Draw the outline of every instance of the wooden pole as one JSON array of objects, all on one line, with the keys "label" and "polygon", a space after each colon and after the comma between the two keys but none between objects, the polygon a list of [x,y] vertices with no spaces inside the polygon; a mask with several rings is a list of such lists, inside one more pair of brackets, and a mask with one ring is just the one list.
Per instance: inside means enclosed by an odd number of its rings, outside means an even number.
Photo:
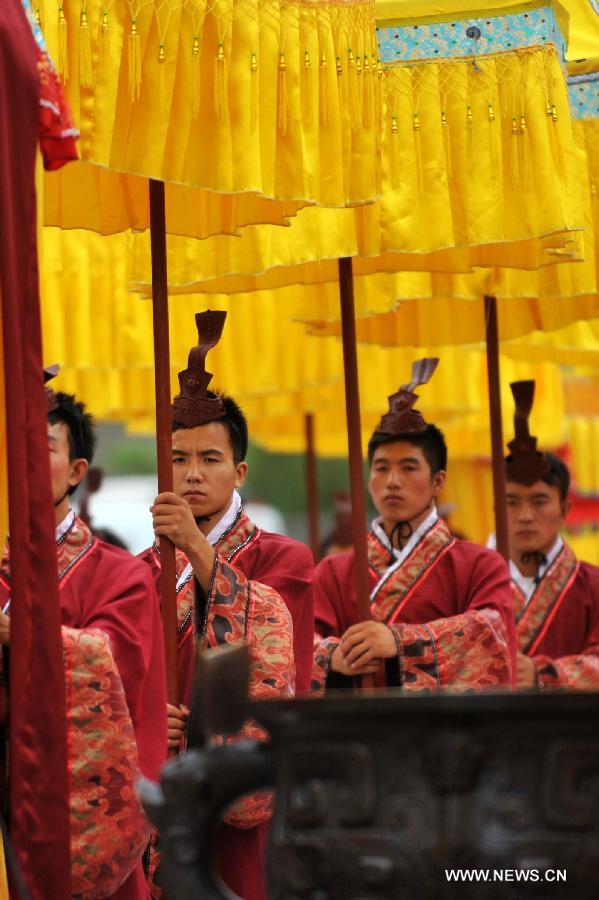
[{"label": "wooden pole", "polygon": [[[165,190],[163,182],[150,180],[150,216],[155,381],[157,465],[159,493],[173,491],[170,370],[165,208]],[[177,656],[178,658],[175,547],[166,537],[160,537],[161,576],[160,581],[160,591],[166,662],[168,701],[173,705],[179,705]]]},{"label": "wooden pole", "polygon": [[502,424],[498,337],[497,304],[495,296],[484,296],[486,332],[487,362],[489,397],[490,425],[492,456],[496,545],[497,550],[508,562],[509,558],[505,467]]},{"label": "wooden pole", "polygon": [[360,617],[364,620],[371,619],[367,549],[365,488],[362,449],[355,319],[352,262],[351,258],[340,258],[339,263],[339,276],[345,385],[346,408],[348,435],[350,490],[352,509],[352,532],[354,547],[357,596],[357,604]]},{"label": "wooden pole", "polygon": [[320,550],[319,519],[319,499],[317,465],[317,459],[315,447],[314,426],[314,413],[305,413],[304,419],[305,431],[305,451],[306,473],[307,504],[310,544],[315,562],[319,562]]}]

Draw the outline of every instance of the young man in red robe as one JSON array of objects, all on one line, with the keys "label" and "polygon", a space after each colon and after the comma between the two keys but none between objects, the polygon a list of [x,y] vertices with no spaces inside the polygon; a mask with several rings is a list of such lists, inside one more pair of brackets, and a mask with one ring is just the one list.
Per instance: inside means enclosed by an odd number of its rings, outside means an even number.
[{"label": "young man in red robe", "polygon": [[[163,712],[166,694],[163,642],[158,599],[152,577],[142,562],[129,554],[97,539],[70,506],[70,497],[83,478],[93,457],[95,438],[92,418],[72,395],[48,391],[48,441],[56,527],[56,547],[65,667],[70,781],[72,895],[120,900],[146,900],[149,894],[141,860],[151,832],[134,792],[139,773],[157,781],[161,765],[166,761],[167,735]],[[10,558],[5,552],[0,571],[0,642],[10,645]]]},{"label": "young man in red robe", "polygon": [[537,452],[536,439],[529,434],[528,419],[533,399],[534,381],[511,384],[516,404],[515,439],[508,445],[511,452],[506,461],[508,522],[511,580],[518,641],[517,673],[519,686],[565,687],[597,690],[599,686],[599,568],[577,560],[560,533],[569,508],[568,495],[570,476],[566,465],[553,454]]},{"label": "young man in red robe", "polygon": [[[181,709],[169,706],[169,747],[179,746],[193,687],[195,649],[248,641],[252,660],[250,691],[255,698],[288,697],[309,686],[313,640],[312,557],[306,546],[281,535],[267,533],[255,526],[244,512],[238,491],[246,478],[247,425],[242,412],[233,400],[207,390],[211,376],[204,368],[205,354],[219,339],[226,314],[212,311],[196,315],[200,344],[190,352],[189,367],[179,375],[181,391],[173,403],[173,492],[158,495],[152,508],[155,535],[168,537],[176,547],[177,597],[179,627],[179,684]],[[227,885],[245,900],[258,900],[264,896],[263,858],[269,806],[249,798],[236,805],[226,818],[217,843],[218,869]],[[160,572],[160,555],[157,543],[142,555],[158,579]],[[260,736],[257,727],[247,724],[242,736]]]},{"label": "young man in red robe", "polygon": [[315,615],[316,631],[313,688],[319,693],[327,688],[350,686],[357,675],[374,674],[377,686],[401,687],[408,692],[442,688],[483,689],[512,683],[515,643],[507,567],[498,554],[452,536],[444,522],[438,517],[435,502],[444,484],[447,453],[442,433],[414,409],[416,385],[428,382],[438,362],[434,359],[415,362],[411,382],[389,398],[390,406],[369,442],[370,494],[379,513],[368,535],[372,619],[362,622],[356,600],[353,551],[324,559],[315,570]]}]

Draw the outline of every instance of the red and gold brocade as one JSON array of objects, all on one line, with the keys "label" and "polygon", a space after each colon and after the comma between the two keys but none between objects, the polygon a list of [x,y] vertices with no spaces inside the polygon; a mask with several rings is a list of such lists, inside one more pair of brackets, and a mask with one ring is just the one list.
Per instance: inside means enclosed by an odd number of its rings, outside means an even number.
[{"label": "red and gold brocade", "polygon": [[79,159],[76,142],[79,136],[79,130],[75,128],[55,66],[50,56],[39,24],[33,12],[29,0],[23,0],[23,4],[32,32],[35,44],[37,66],[39,75],[39,143],[45,169],[49,171],[57,170],[69,162]]},{"label": "red and gold brocade", "polygon": [[[507,568],[498,555],[468,542],[454,539],[442,519],[437,521],[423,536],[399,567],[389,566],[389,551],[371,530],[368,537],[368,552],[370,568],[372,618],[390,626],[396,639],[397,657],[387,661],[376,680],[377,686],[400,686],[407,691],[432,690],[449,687],[464,690],[479,690],[513,683],[515,639]],[[329,672],[331,656],[348,627],[361,621],[356,604],[353,551],[324,559],[316,569],[315,608],[316,628],[313,679],[313,690],[321,692],[334,681],[337,686],[350,681]]]},{"label": "red and gold brocade", "polygon": [[571,549],[565,544],[544,574],[528,602],[516,584],[512,581],[512,589],[519,650],[534,660],[538,685],[545,687],[563,687],[585,690],[597,690],[599,686],[599,568],[577,561]]},{"label": "red and gold brocade", "polygon": [[103,897],[112,895],[138,863],[148,841],[148,824],[135,797],[134,786],[139,776],[137,744],[122,684],[107,636],[99,630],[63,628],[63,642],[65,657],[68,732],[70,755],[71,795],[71,859],[75,894],[87,897],[96,896],[100,885]]},{"label": "red and gold brocade", "polygon": [[[250,696],[255,699],[290,697],[294,695],[295,676],[292,617],[285,603],[275,589],[246,575],[243,570],[244,557],[251,552],[254,543],[261,539],[261,531],[242,513],[215,546],[216,558],[202,622],[196,620],[196,581],[183,552],[176,549],[176,569],[178,581],[177,606],[179,629],[179,679],[181,702],[190,704],[194,678],[196,639],[200,647],[208,648],[247,641],[250,649]],[[250,828],[271,818],[270,805],[257,795],[252,795],[239,801],[230,809],[225,821],[237,828]],[[151,567],[156,578],[160,575],[160,553],[155,544],[141,556]],[[265,734],[255,723],[248,721],[237,738],[264,739]],[[187,578],[181,580],[188,568]]]},{"label": "red and gold brocade", "polygon": [[[181,551],[176,550],[176,567],[178,583],[177,602],[179,629],[179,685],[181,702],[189,706],[194,677],[196,645],[207,648],[247,641],[250,649],[250,695],[256,699],[293,696],[295,683],[294,647],[300,646],[307,678],[311,662],[312,630],[312,557],[305,546],[279,535],[266,533],[257,528],[241,510],[235,521],[215,545],[216,557],[213,574],[201,621],[197,621],[196,582],[191,569],[183,579],[189,562]],[[267,838],[267,826],[272,812],[269,792],[260,792],[242,798],[229,808],[216,843],[216,866],[227,886],[246,900],[262,900],[265,896],[263,861]],[[247,721],[242,730],[233,740],[244,738],[262,740],[267,736],[253,721]],[[157,580],[160,574],[160,553],[154,545],[142,554]],[[161,896],[161,892],[152,886],[153,896]]]},{"label": "red and gold brocade", "polygon": [[[140,773],[157,780],[160,767],[166,760],[166,722],[163,714],[166,698],[163,645],[158,599],[148,569],[128,553],[97,540],[84,522],[76,516],[71,526],[56,544],[64,655],[68,734],[71,822],[71,851],[73,896],[119,900],[145,900],[147,893],[141,859],[150,831],[136,796],[135,785]],[[4,606],[10,595],[10,569],[8,557],[3,558],[0,576],[0,601]]]}]

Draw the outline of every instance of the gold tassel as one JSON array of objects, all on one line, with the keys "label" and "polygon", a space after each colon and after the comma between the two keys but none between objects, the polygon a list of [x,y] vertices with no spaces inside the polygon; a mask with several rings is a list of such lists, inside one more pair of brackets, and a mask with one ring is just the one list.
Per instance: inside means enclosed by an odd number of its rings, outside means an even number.
[{"label": "gold tassel", "polygon": [[389,111],[389,127],[387,132],[391,150],[391,184],[394,189],[398,189],[401,183],[402,167],[401,155],[404,143],[402,138],[399,133],[398,110],[397,111],[398,99],[395,95],[392,100]]},{"label": "gold tassel", "polygon": [[520,168],[522,184],[526,190],[530,189],[531,180],[530,148],[530,143],[525,114],[523,112],[520,118],[520,133],[521,137],[520,141],[521,155]]},{"label": "gold tassel", "polygon": [[166,57],[164,43],[161,41],[159,45],[158,61],[159,65],[159,104],[161,112],[164,113],[166,106],[166,64],[165,66]]},{"label": "gold tassel", "polygon": [[373,87],[368,57],[365,53],[364,58],[364,62],[362,83],[363,103],[363,122],[365,127],[369,127],[372,122],[373,92]]},{"label": "gold tassel", "polygon": [[254,129],[257,122],[258,98],[258,89],[259,85],[258,76],[258,69],[257,56],[255,52],[252,52],[251,57],[250,69],[251,77],[251,97],[250,120],[251,128]]},{"label": "gold tassel", "polygon": [[326,125],[328,120],[328,67],[326,55],[323,51],[321,56],[319,68],[319,113],[322,124]]},{"label": "gold tassel", "polygon": [[215,60],[215,72],[214,76],[215,92],[215,108],[218,116],[226,115],[228,111],[227,82],[226,73],[226,61],[223,42],[219,42],[217,58]]},{"label": "gold tassel", "polygon": [[401,180],[400,178],[401,168],[401,161],[400,157],[401,143],[398,133],[398,125],[396,111],[394,111],[391,116],[390,140],[392,143],[392,187],[399,188]]},{"label": "gold tassel", "polygon": [[68,28],[63,6],[60,6],[58,10],[58,30],[59,34],[58,61],[58,71],[62,81],[66,82],[68,78]]},{"label": "gold tassel", "polygon": [[303,95],[304,99],[303,108],[305,111],[305,121],[311,122],[313,113],[313,71],[308,50],[304,50],[304,56],[303,79]]},{"label": "gold tassel", "polygon": [[129,37],[129,51],[128,64],[129,90],[131,101],[134,102],[139,99],[140,95],[141,81],[141,65],[140,40],[136,24],[136,20],[132,18],[131,31]]},{"label": "gold tassel", "polygon": [[512,123],[511,163],[512,177],[515,185],[520,185],[520,161],[519,130],[516,116],[513,115]]},{"label": "gold tassel", "polygon": [[197,35],[194,35],[192,51],[192,116],[193,120],[197,120],[200,112],[200,58],[199,39]]},{"label": "gold tassel", "polygon": [[107,9],[105,9],[102,16],[102,20],[100,28],[99,41],[99,66],[100,76],[105,77],[107,70],[109,39],[109,22]]},{"label": "gold tassel", "polygon": [[36,4],[34,11],[34,16],[36,23],[38,27],[42,28],[41,18],[41,14],[39,6],[39,4]]},{"label": "gold tassel", "polygon": [[445,161],[445,166],[449,182],[452,178],[453,171],[452,168],[452,164],[451,143],[446,113],[444,109],[441,112],[441,123],[443,138]]},{"label": "gold tassel", "polygon": [[467,166],[469,177],[472,177],[473,173],[473,126],[474,120],[471,106],[468,103],[466,112],[467,150]]},{"label": "gold tassel", "polygon": [[287,106],[288,102],[287,95],[287,85],[285,53],[281,51],[279,61],[278,90],[278,125],[283,135],[287,134]]},{"label": "gold tassel", "polygon": [[85,8],[82,8],[80,19],[79,50],[79,70],[80,84],[84,87],[92,87],[92,65],[91,54],[90,31]]},{"label": "gold tassel", "polygon": [[413,112],[414,148],[418,190],[419,196],[423,191],[423,174],[420,135],[420,120],[418,112]]},{"label": "gold tassel", "polygon": [[349,90],[350,116],[352,130],[355,131],[359,129],[361,124],[360,106],[358,100],[358,86],[356,64],[352,49],[348,49],[348,68]]},{"label": "gold tassel", "polygon": [[381,65],[376,56],[372,53],[371,58],[371,70],[373,82],[374,113],[376,117],[376,123],[379,133],[382,129],[383,123],[382,119],[383,115],[382,109],[383,105],[382,100],[382,88],[383,70]]},{"label": "gold tassel", "polygon": [[489,100],[488,107],[489,137],[489,153],[492,173],[496,176],[498,172],[498,148],[497,144],[501,134],[501,128],[495,125],[495,115],[493,103]]},{"label": "gold tassel", "polygon": [[561,181],[565,179],[565,172],[564,155],[560,132],[557,126],[557,113],[554,105],[552,105],[551,115],[548,119],[548,126],[551,132],[550,140],[552,144],[555,163]]}]

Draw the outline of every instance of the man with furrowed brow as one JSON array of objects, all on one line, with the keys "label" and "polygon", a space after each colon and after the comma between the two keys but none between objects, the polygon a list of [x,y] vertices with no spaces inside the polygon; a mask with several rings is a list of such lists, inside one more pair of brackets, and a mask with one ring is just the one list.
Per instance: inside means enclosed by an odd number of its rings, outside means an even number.
[{"label": "man with furrowed brow", "polygon": [[515,405],[515,438],[509,443],[510,454],[506,459],[506,488],[513,604],[517,625],[518,652],[517,663],[517,681],[521,687],[564,688],[594,690],[599,689],[599,567],[578,561],[560,534],[570,503],[568,498],[570,475],[566,465],[553,454],[538,452],[536,440],[529,432],[528,420],[534,396],[534,381],[522,381],[511,384]]},{"label": "man with furrowed brow", "polygon": [[353,550],[322,560],[315,572],[315,642],[313,690],[351,686],[359,675],[374,675],[377,687],[400,687],[407,691],[434,690],[447,687],[482,690],[512,683],[515,658],[515,638],[507,568],[499,554],[453,537],[437,513],[436,500],[444,485],[447,452],[442,432],[414,409],[416,385],[428,382],[436,367],[437,359],[425,359],[414,364],[411,382],[389,398],[389,411],[383,416],[368,445],[370,494],[379,513],[368,535],[371,620],[362,621],[356,600]]},{"label": "man with furrowed brow", "polygon": [[[176,547],[177,607],[179,626],[178,658],[180,706],[168,706],[169,745],[172,749],[181,746],[193,686],[195,646],[210,647],[244,641],[249,642],[251,666],[250,693],[254,698],[289,697],[309,687],[313,642],[313,561],[308,547],[287,537],[262,531],[244,513],[239,492],[247,473],[248,432],[245,417],[234,400],[207,389],[211,376],[205,369],[205,353],[219,341],[226,313],[210,311],[196,315],[200,343],[190,353],[188,368],[179,375],[181,389],[172,406],[173,492],[159,494],[151,510],[156,537],[166,536]],[[271,804],[261,795],[252,795],[235,804],[227,814],[217,842],[217,868],[228,887],[247,900],[261,900],[264,896],[263,859]],[[142,555],[158,579],[160,572],[160,555],[157,542]],[[247,723],[241,736],[259,738],[263,735],[255,724]]]}]

